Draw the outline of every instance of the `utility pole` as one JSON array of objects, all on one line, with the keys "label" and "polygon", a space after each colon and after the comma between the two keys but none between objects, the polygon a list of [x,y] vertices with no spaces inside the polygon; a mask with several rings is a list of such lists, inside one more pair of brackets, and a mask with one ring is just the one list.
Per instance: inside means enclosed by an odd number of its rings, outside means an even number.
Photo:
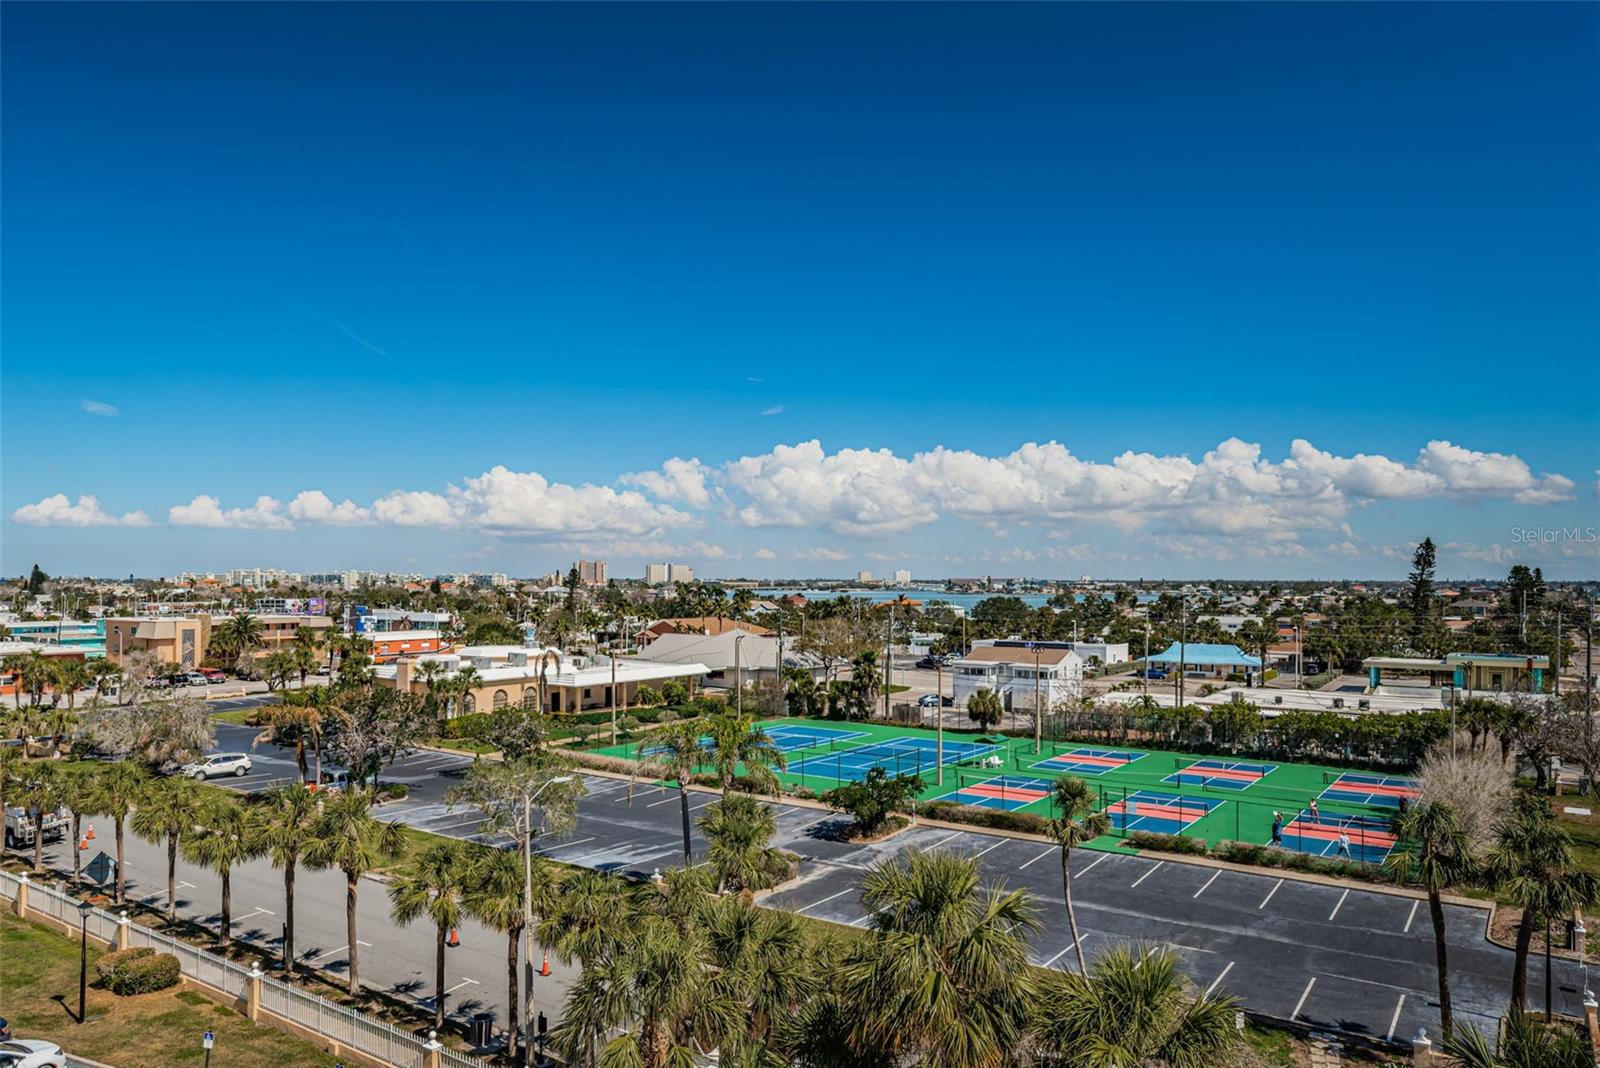
[{"label": "utility pole", "polygon": [[1180,598],[1180,639],[1179,650],[1180,656],[1178,677],[1176,687],[1178,708],[1184,705],[1185,691],[1187,618],[1186,611],[1186,598]]},{"label": "utility pole", "polygon": [[1038,644],[1034,641],[1033,645],[1034,657],[1034,696],[1035,734],[1035,755],[1042,752],[1042,717],[1043,713],[1040,704],[1040,690],[1041,686],[1040,671],[1040,650]]},{"label": "utility pole", "polygon": [[894,605],[890,603],[886,636],[883,696],[884,717],[886,721],[890,719],[890,702],[891,698],[893,645],[894,613]]},{"label": "utility pole", "polygon": [[1558,607],[1556,614],[1555,641],[1555,654],[1553,660],[1554,671],[1553,676],[1553,696],[1559,698],[1560,692],[1562,641],[1562,610]]},{"label": "utility pole", "polygon": [[936,785],[943,785],[943,765],[942,724],[943,720],[942,691],[942,661],[936,659],[936,700],[935,709],[936,731]]},{"label": "utility pole", "polygon": [[1143,667],[1141,671],[1141,680],[1142,696],[1147,707],[1149,699],[1148,691],[1149,673],[1149,654],[1150,632],[1148,605],[1145,610],[1144,633],[1144,650]]}]

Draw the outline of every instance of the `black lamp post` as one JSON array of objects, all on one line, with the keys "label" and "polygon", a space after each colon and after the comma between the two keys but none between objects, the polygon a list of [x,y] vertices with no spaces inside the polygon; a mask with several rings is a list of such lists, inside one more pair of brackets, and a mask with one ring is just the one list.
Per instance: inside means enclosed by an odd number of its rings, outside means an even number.
[{"label": "black lamp post", "polygon": [[80,916],[80,986],[79,1009],[77,1023],[82,1024],[86,1017],[87,955],[87,918],[94,907],[87,901],[80,901],[76,906]]}]

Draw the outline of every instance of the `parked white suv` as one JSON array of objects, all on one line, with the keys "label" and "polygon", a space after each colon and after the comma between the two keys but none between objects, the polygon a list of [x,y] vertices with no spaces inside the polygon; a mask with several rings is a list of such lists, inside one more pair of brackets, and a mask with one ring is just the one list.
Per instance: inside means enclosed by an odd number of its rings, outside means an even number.
[{"label": "parked white suv", "polygon": [[177,773],[203,782],[208,778],[228,775],[243,776],[252,770],[252,761],[248,754],[240,753],[217,753],[178,768]]}]

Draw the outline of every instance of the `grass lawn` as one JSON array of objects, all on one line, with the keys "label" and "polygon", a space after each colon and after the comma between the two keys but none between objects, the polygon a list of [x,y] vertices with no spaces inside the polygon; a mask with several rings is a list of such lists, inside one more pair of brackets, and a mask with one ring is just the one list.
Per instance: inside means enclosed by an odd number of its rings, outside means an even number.
[{"label": "grass lawn", "polygon": [[[205,1060],[200,1038],[207,1029],[215,1033],[214,1059],[237,1068],[280,1068],[285,1065],[332,1065],[335,1060],[312,1044],[265,1027],[254,1026],[240,1014],[179,987],[144,995],[123,998],[91,986],[88,992],[88,1022],[79,1027],[68,1012],[76,1012],[79,971],[79,942],[46,926],[21,920],[8,912],[0,915],[0,1013],[10,1020],[15,1036],[44,1038],[62,1045],[68,1052],[125,1068],[156,1068]],[[90,979],[95,980],[93,962],[102,952],[90,944]]]},{"label": "grass lawn", "polygon": [[259,714],[259,709],[234,709],[213,713],[211,718],[216,721],[236,725],[251,725],[253,717]]}]

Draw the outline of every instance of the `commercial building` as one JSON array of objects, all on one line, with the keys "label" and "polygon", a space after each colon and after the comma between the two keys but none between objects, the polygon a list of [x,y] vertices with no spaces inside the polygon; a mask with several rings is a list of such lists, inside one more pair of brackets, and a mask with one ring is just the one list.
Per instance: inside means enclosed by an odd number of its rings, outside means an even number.
[{"label": "commercial building", "polygon": [[681,582],[689,583],[694,581],[694,568],[682,564],[662,563],[650,563],[645,566],[645,581],[647,585],[657,586]]},{"label": "commercial building", "polygon": [[[742,623],[732,628],[713,634],[673,632],[660,635],[638,654],[638,660],[655,663],[684,665],[699,664],[709,669],[707,685],[718,684],[732,688],[778,677],[779,640],[764,628]],[[817,673],[825,667],[819,658],[798,651],[792,641],[782,647],[783,664],[788,667],[799,667]]]},{"label": "commercial building", "polygon": [[1439,659],[1426,658],[1372,657],[1363,661],[1369,680],[1369,693],[1382,693],[1384,672],[1425,677],[1429,686],[1452,686],[1458,691],[1542,691],[1545,673],[1551,668],[1549,656],[1458,652]]},{"label": "commercial building", "polygon": [[910,570],[906,569],[897,569],[894,573],[894,585],[901,587],[906,587],[911,584],[912,578]]},{"label": "commercial building", "polygon": [[371,659],[378,664],[391,661],[401,657],[448,651],[449,645],[438,630],[414,630],[379,631],[368,635],[372,648]]},{"label": "commercial building", "polygon": [[541,676],[547,696],[547,710],[552,713],[569,713],[613,708],[625,709],[637,705],[639,688],[647,685],[659,690],[667,681],[680,680],[692,689],[710,670],[702,663],[665,664],[618,658],[614,664],[606,657],[572,656],[557,650],[534,647],[494,645],[464,647],[454,652],[403,658],[375,668],[375,684],[421,695],[426,693],[429,685],[419,669],[430,662],[441,670],[434,680],[457,678],[468,665],[474,669],[476,680],[452,714],[486,712],[509,707],[538,708]]},{"label": "commercial building", "polygon": [[1202,676],[1222,679],[1232,675],[1252,676],[1261,670],[1260,658],[1245,653],[1236,645],[1211,643],[1180,643],[1174,642],[1164,652],[1150,656],[1148,666],[1173,672],[1181,670],[1188,676]]},{"label": "commercial building", "polygon": [[1065,642],[1034,642],[1006,639],[977,641],[966,655],[953,661],[953,701],[961,708],[980,689],[996,690],[1006,708],[1034,710],[1036,692],[1039,707],[1046,711],[1061,702],[1081,696],[1085,661]]},{"label": "commercial building", "polygon": [[350,622],[355,633],[368,636],[393,631],[426,630],[444,630],[451,624],[451,615],[447,612],[434,612],[389,608],[369,608],[363,605],[358,605],[353,608]]},{"label": "commercial building", "polygon": [[[224,615],[199,614],[192,616],[170,616],[108,617],[105,621],[105,656],[116,664],[124,664],[128,656],[136,652],[152,652],[161,662],[175,664],[184,670],[196,668],[206,659],[214,629],[228,617]],[[292,642],[302,626],[326,632],[332,628],[332,620],[325,616],[254,614],[260,626],[260,643],[253,652],[256,657],[263,656]]]},{"label": "commercial building", "polygon": [[1089,641],[1065,643],[1083,659],[1087,666],[1106,666],[1128,662],[1130,658],[1128,643],[1113,643]]},{"label": "commercial building", "polygon": [[604,560],[580,560],[574,565],[578,572],[580,583],[587,586],[603,586],[607,584],[607,566]]},{"label": "commercial building", "polygon": [[[0,661],[15,656],[41,655],[53,661],[66,660],[86,661],[87,657],[85,650],[81,647],[29,641],[0,641]],[[0,696],[15,698],[23,684],[20,673],[0,670]],[[46,692],[51,692],[47,686]]]},{"label": "commercial building", "polygon": [[635,635],[636,643],[642,647],[650,645],[664,634],[682,633],[709,636],[740,630],[750,634],[765,636],[772,634],[771,630],[765,627],[723,616],[665,618],[654,620]]}]

